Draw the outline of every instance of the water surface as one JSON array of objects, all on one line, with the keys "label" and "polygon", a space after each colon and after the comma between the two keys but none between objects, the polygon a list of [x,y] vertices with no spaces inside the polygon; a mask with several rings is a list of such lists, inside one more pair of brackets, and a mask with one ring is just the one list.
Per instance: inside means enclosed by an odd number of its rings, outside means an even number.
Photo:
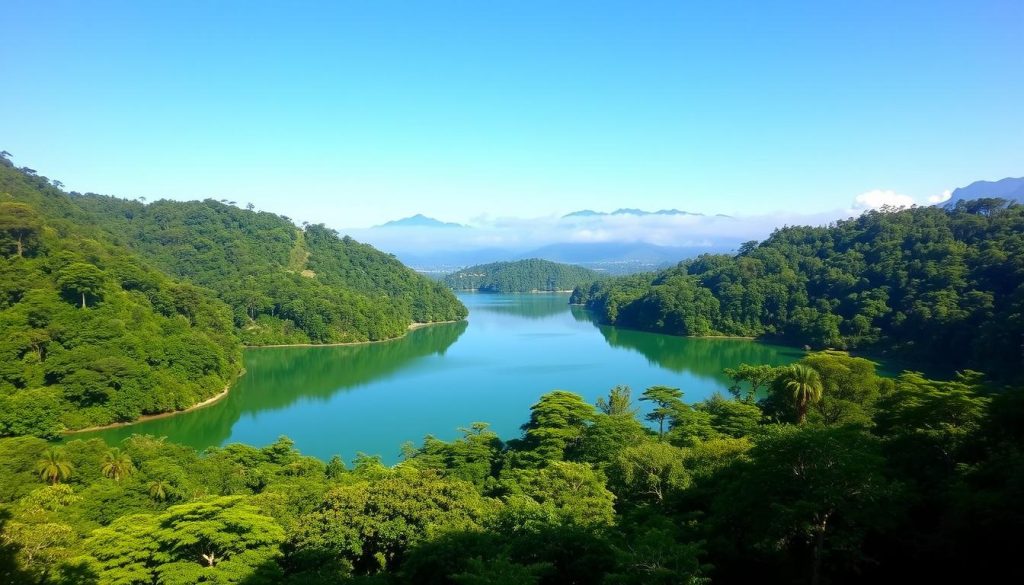
[{"label": "water surface", "polygon": [[399,460],[400,446],[407,441],[420,442],[427,433],[448,440],[474,421],[488,422],[503,438],[514,438],[529,415],[529,408],[543,393],[557,388],[577,392],[591,402],[619,383],[633,387],[635,397],[648,386],[661,384],[682,388],[686,401],[697,401],[729,387],[721,369],[745,363],[785,364],[802,357],[799,350],[738,339],[693,339],[598,326],[582,308],[567,306],[567,294],[496,295],[467,293],[458,295],[471,311],[467,322],[435,325],[411,331],[405,338],[382,343],[336,347],[266,348],[245,351],[246,373],[224,400],[197,411],[74,437],[100,436],[113,443],[135,433],[152,434],[201,449],[233,442],[266,445],[286,434],[303,453],[325,458],[337,453],[349,462],[357,452],[381,455],[388,464]]}]

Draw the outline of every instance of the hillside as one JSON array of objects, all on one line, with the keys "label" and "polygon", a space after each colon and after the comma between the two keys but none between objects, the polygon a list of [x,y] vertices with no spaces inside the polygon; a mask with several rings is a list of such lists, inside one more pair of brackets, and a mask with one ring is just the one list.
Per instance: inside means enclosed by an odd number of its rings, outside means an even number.
[{"label": "hillside", "polygon": [[499,262],[473,266],[460,270],[445,277],[443,282],[455,290],[474,290],[482,292],[507,293],[543,291],[561,291],[570,290],[585,283],[590,283],[599,277],[598,273],[581,267],[547,261],[534,258],[510,262]]},{"label": "hillside", "polygon": [[288,218],[269,213],[245,210],[214,200],[183,202],[162,200],[150,204],[90,194],[73,197],[75,203],[98,220],[101,226],[138,254],[167,273],[211,289],[232,308],[234,321],[244,342],[253,345],[289,343],[330,343],[388,339],[402,335],[411,323],[455,320],[465,317],[467,311],[446,287],[412,271],[392,256],[343,236],[322,225],[308,225],[298,230]]},{"label": "hillside", "polygon": [[68,220],[82,215],[69,198],[42,178],[15,170],[7,160],[0,158],[0,436],[30,434],[52,438],[63,430],[133,420],[143,415],[185,408],[221,392],[240,370],[240,347],[232,329],[230,309],[207,290],[167,277],[84,222]]},{"label": "hillside", "polygon": [[587,305],[605,323],[681,335],[740,335],[773,338],[797,345],[869,350],[938,363],[950,368],[968,367],[1003,376],[1019,376],[1022,335],[1024,331],[1024,208],[996,201],[989,205],[953,208],[917,208],[896,212],[873,212],[827,227],[789,227],[776,230],[765,242],[745,244],[738,255],[705,255],[664,271],[603,281],[576,290],[571,301]]}]

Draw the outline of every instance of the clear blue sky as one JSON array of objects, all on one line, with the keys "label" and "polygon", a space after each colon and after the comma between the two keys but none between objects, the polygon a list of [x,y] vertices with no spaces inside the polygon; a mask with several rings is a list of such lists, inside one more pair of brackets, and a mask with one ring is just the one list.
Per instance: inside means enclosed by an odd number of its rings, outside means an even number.
[{"label": "clear blue sky", "polygon": [[696,2],[412,1],[288,2],[64,2],[8,0],[0,12],[0,148],[13,152],[15,164],[28,165],[74,189],[134,197],[225,197],[292,216],[342,226],[367,225],[418,212],[460,222],[482,214],[528,216],[627,206],[741,214],[794,210],[814,212],[846,207],[859,192],[887,188],[920,199],[972,181],[1024,175],[1024,1]]}]

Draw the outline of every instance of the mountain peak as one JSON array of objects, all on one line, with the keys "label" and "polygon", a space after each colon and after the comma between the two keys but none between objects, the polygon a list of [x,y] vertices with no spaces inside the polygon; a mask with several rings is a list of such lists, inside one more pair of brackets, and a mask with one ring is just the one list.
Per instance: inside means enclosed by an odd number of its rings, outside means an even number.
[{"label": "mountain peak", "polygon": [[938,205],[952,209],[958,201],[982,198],[1000,198],[1019,203],[1024,203],[1024,177],[1020,178],[1006,178],[996,181],[976,181],[965,187],[958,188],[953,191],[949,200]]},{"label": "mountain peak", "polygon": [[390,221],[374,227],[377,228],[400,227],[426,227],[449,228],[463,228],[468,227],[461,224],[450,222],[444,222],[418,213],[412,216]]},{"label": "mountain peak", "polygon": [[600,212],[587,209],[572,212],[562,216],[563,218],[582,217],[593,217],[616,216],[626,215],[641,216],[649,216],[653,215],[668,216],[703,216],[704,214],[691,212],[675,209],[664,209],[652,212],[636,208],[619,208],[612,212]]}]

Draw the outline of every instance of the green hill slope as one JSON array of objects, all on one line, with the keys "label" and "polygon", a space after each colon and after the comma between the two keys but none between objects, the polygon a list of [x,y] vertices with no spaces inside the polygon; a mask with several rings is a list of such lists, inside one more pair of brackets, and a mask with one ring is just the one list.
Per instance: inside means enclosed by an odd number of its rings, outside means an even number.
[{"label": "green hill slope", "polygon": [[245,210],[213,200],[182,202],[162,200],[148,204],[91,194],[73,197],[76,204],[97,218],[103,228],[166,273],[214,290],[231,308],[243,342],[253,345],[289,343],[335,343],[386,339],[403,335],[411,323],[457,320],[466,316],[466,310],[449,290],[410,269],[391,256],[316,224],[298,230],[289,219],[270,213]]},{"label": "green hill slope", "polygon": [[558,263],[537,259],[529,259],[510,262],[501,262],[477,265],[461,270],[446,276],[443,282],[455,290],[475,290],[483,292],[508,293],[540,291],[566,291],[593,281],[600,277],[599,273],[582,267]]},{"label": "green hill slope", "polygon": [[953,209],[917,208],[895,212],[873,212],[827,227],[789,227],[778,230],[761,245],[747,244],[737,256],[706,255],[661,272],[604,281],[576,290],[571,301],[586,304],[605,323],[681,335],[738,335],[763,336],[812,347],[864,348],[896,356],[941,363],[950,368],[968,367],[1006,376],[1020,375],[1022,341],[1024,334],[1024,207],[994,200],[961,204]]},{"label": "green hill slope", "polygon": [[65,428],[77,428],[133,420],[142,415],[186,408],[221,391],[240,370],[240,347],[232,329],[230,309],[209,292],[189,284],[174,281],[109,241],[100,230],[68,218],[82,217],[69,198],[40,177],[18,171],[5,160],[0,160],[0,435],[32,434],[52,437]]}]

